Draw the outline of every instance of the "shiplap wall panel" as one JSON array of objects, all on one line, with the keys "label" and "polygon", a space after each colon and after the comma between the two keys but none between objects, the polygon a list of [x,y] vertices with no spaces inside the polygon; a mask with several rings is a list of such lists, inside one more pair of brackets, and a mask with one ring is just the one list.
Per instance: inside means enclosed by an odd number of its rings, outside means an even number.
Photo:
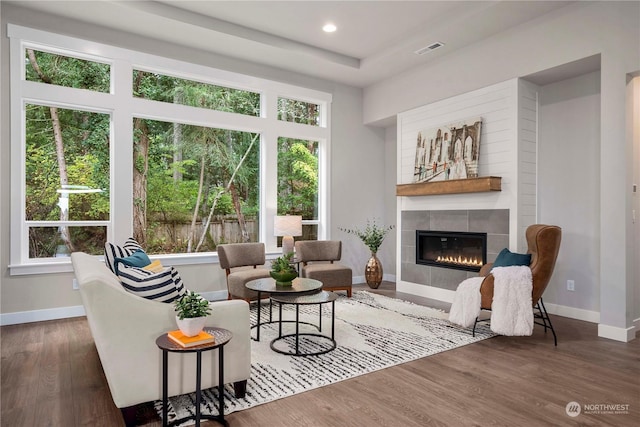
[{"label": "shiplap wall panel", "polygon": [[443,100],[402,113],[398,115],[398,184],[412,183],[418,132],[425,131],[479,117],[482,119],[482,127],[478,166],[480,176],[502,176],[502,191],[489,193],[473,193],[461,195],[448,195],[401,197],[399,201],[399,210],[443,209],[482,209],[515,208],[515,200],[517,180],[517,149],[517,80],[511,80]]},{"label": "shiplap wall panel", "polygon": [[502,192],[481,193],[429,196],[399,197],[398,210],[494,209],[510,209],[511,234],[510,245],[520,250],[527,249],[523,233],[529,225],[536,222],[537,208],[537,162],[538,88],[529,82],[514,79],[426,105],[398,115],[398,167],[397,184],[413,183],[417,133],[479,117],[482,118],[482,127],[478,166],[480,176],[498,176],[502,178]]}]

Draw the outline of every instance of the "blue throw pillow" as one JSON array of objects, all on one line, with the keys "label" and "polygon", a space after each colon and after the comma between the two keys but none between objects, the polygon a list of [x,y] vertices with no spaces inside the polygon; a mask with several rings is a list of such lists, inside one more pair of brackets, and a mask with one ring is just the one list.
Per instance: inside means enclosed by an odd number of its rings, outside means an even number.
[{"label": "blue throw pillow", "polygon": [[114,258],[114,267],[116,274],[119,274],[118,267],[120,263],[130,267],[136,267],[141,268],[151,264],[151,261],[144,251],[142,249],[138,249],[130,255],[126,257],[120,258],[118,257]]},{"label": "blue throw pillow", "polygon": [[498,255],[493,265],[492,269],[496,267],[519,266],[529,266],[531,262],[531,254],[520,254],[511,252],[505,247]]}]

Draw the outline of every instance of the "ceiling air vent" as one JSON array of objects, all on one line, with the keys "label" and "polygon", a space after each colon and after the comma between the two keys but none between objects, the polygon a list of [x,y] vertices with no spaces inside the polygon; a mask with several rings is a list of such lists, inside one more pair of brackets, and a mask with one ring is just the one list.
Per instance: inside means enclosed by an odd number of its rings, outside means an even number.
[{"label": "ceiling air vent", "polygon": [[420,55],[422,55],[429,52],[444,46],[444,43],[440,42],[435,42],[423,48],[419,49],[415,51],[415,54]]}]

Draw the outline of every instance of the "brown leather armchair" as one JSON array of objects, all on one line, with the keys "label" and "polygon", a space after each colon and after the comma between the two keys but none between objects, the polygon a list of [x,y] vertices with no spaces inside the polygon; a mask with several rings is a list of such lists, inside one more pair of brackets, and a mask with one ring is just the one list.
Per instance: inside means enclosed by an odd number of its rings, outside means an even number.
[{"label": "brown leather armchair", "polygon": [[[544,327],[546,332],[548,327],[552,332],[554,337],[554,343],[557,347],[557,338],[542,299],[543,294],[553,273],[561,241],[561,228],[557,226],[540,224],[535,224],[528,227],[526,231],[526,238],[528,245],[527,253],[532,255],[530,266],[532,274],[532,303],[535,310],[534,315],[535,319],[540,319],[542,323],[534,322]],[[480,270],[479,275],[485,278],[480,286],[481,300],[481,310],[491,310],[494,288],[494,277],[490,272],[494,263],[488,263]],[[477,318],[473,330],[475,335],[475,327],[479,320]]]}]

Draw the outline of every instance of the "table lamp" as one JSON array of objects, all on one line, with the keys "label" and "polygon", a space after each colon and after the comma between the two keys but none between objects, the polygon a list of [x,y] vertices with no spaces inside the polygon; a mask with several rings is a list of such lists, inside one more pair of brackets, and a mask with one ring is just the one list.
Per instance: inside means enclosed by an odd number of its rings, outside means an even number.
[{"label": "table lamp", "polygon": [[293,236],[302,236],[302,216],[290,215],[284,216],[274,216],[274,236],[282,236],[282,250],[283,256],[294,251],[294,241]]}]

